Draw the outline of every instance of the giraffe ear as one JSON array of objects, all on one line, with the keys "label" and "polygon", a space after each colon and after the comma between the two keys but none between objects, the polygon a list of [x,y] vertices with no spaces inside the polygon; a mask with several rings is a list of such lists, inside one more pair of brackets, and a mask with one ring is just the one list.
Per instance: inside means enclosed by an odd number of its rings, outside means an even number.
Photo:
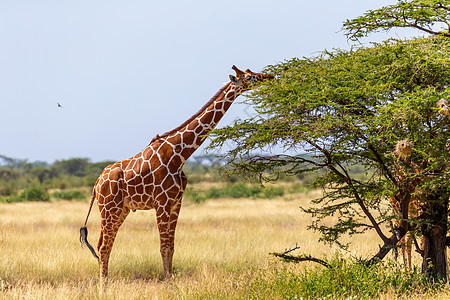
[{"label": "giraffe ear", "polygon": [[238,83],[238,79],[234,76],[233,75],[229,75],[229,77],[232,83],[238,84],[236,83]]}]

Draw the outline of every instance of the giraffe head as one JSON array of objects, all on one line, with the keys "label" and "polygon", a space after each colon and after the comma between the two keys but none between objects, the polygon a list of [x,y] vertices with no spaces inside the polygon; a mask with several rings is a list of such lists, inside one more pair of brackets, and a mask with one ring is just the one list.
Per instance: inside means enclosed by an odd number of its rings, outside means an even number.
[{"label": "giraffe head", "polygon": [[271,79],[275,78],[274,77],[273,75],[260,73],[255,73],[248,69],[244,71],[242,71],[235,66],[233,64],[232,69],[236,72],[236,76],[231,75],[229,76],[232,84],[236,85],[236,90],[239,92],[244,92],[250,89],[252,83],[254,83],[260,81]]}]

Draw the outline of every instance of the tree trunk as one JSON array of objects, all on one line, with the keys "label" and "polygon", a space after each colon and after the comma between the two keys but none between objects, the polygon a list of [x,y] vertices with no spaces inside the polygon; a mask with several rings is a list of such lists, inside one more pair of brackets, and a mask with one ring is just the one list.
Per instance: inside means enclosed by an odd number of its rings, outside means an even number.
[{"label": "tree trunk", "polygon": [[430,195],[427,200],[427,211],[425,212],[427,224],[422,226],[422,232],[424,236],[424,246],[422,270],[431,277],[438,280],[447,280],[447,266],[446,237],[447,233],[448,203],[448,195],[444,195]]}]

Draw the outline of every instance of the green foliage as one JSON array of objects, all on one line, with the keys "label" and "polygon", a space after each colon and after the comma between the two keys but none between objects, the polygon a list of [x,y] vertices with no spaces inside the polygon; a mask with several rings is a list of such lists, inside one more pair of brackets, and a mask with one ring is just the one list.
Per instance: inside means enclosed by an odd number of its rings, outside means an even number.
[{"label": "green foliage", "polygon": [[40,201],[50,201],[50,196],[45,189],[41,186],[31,186],[20,193],[20,195],[16,196],[7,197],[2,199],[2,202],[8,203],[17,202]]},{"label": "green foliage", "polygon": [[275,267],[268,269],[254,271],[251,276],[244,277],[240,283],[235,285],[232,290],[226,292],[228,296],[224,297],[223,291],[218,292],[200,291],[195,291],[195,297],[201,299],[332,299],[376,299],[383,295],[402,298],[414,293],[423,293],[429,290],[438,290],[444,286],[432,283],[417,269],[405,273],[402,266],[392,262],[382,263],[376,266],[368,267],[356,260],[350,259],[345,260],[339,254],[328,262],[332,268],[327,268],[318,265],[295,273],[291,271],[286,267]]},{"label": "green foliage", "polygon": [[86,196],[82,191],[78,190],[71,190],[69,191],[57,191],[52,194],[53,197],[57,199],[66,200],[82,200],[86,198]]},{"label": "green foliage", "polygon": [[207,198],[200,192],[189,187],[188,186],[183,196],[185,199],[189,199],[191,202],[196,203],[201,203],[205,202]]},{"label": "green foliage", "polygon": [[[234,147],[225,155],[236,174],[263,180],[276,180],[281,174],[300,175],[315,171],[320,176],[314,180],[314,187],[323,189],[325,195],[314,202],[315,206],[304,210],[316,217],[311,228],[322,232],[322,241],[339,243],[341,235],[362,233],[369,229],[376,229],[381,238],[387,240],[378,224],[388,221],[388,212],[382,202],[400,192],[400,199],[407,199],[413,193],[405,187],[415,178],[423,178],[417,183],[417,190],[426,190],[429,195],[436,193],[449,195],[448,184],[450,180],[448,146],[448,117],[439,113],[435,105],[440,98],[450,99],[450,39],[436,36],[409,40],[391,40],[366,48],[325,52],[316,57],[299,59],[295,58],[276,65],[267,67],[266,71],[276,75],[276,80],[265,82],[250,94],[248,102],[253,104],[259,115],[247,120],[238,120],[232,125],[213,131],[211,147],[215,148],[233,142]],[[394,152],[397,143],[402,140],[411,141],[414,146],[406,162],[400,160]],[[267,153],[267,149],[277,145],[284,148],[287,154],[261,156],[254,153]],[[399,164],[403,171],[403,179],[397,181],[395,177]],[[359,167],[366,176],[354,176],[350,171]],[[339,215],[338,223],[330,225],[326,218]]]},{"label": "green foliage", "polygon": [[262,191],[262,198],[270,199],[284,196],[285,192],[284,188],[281,186],[266,186]]},{"label": "green foliage", "polygon": [[86,168],[89,164],[89,160],[86,158],[74,158],[72,159],[57,161],[54,163],[54,167],[59,170],[63,174],[67,174],[82,177],[86,175]]},{"label": "green foliage", "polygon": [[371,32],[382,31],[387,31],[395,27],[403,27],[414,28],[432,34],[450,37],[450,1],[446,0],[414,0],[410,1],[400,0],[396,4],[387,6],[374,10],[369,10],[361,16],[351,20],[344,21],[344,29],[347,31],[346,36],[353,40],[366,36]]},{"label": "green foliage", "polygon": [[397,295],[408,294],[412,288],[422,288],[426,280],[416,269],[411,273],[404,273],[399,266],[395,265],[387,266],[387,265],[367,267],[360,263],[341,260],[336,260],[331,263],[332,268],[314,268],[306,270],[304,273],[298,275],[286,272],[281,272],[274,278],[273,283],[282,292],[288,297],[298,296],[313,299],[329,297],[330,298],[345,298],[349,297],[364,298],[375,298],[381,294],[390,291]]},{"label": "green foliage", "polygon": [[22,202],[31,201],[50,201],[50,197],[46,190],[43,187],[39,186],[32,186],[32,187],[25,189],[19,196]]},{"label": "green foliage", "polygon": [[223,190],[223,194],[222,192],[223,197],[238,198],[249,198],[254,197],[259,194],[260,194],[262,187],[258,185],[246,185],[242,183],[236,183],[238,184],[227,185]]},{"label": "green foliage", "polygon": [[[204,191],[193,189],[188,186],[183,197],[195,203],[201,203],[209,199],[230,198],[235,198],[270,199],[284,196],[285,192],[285,188],[282,186],[268,186],[264,187],[259,184],[252,184],[236,183],[232,184],[227,184],[220,188],[212,187]],[[299,192],[300,189],[293,189],[289,192],[294,193]],[[305,188],[300,191],[304,193]]]}]

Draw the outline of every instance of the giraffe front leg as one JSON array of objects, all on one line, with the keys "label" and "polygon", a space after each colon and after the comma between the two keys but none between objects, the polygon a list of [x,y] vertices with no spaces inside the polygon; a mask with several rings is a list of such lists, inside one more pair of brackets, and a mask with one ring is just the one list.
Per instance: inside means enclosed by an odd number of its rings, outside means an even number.
[{"label": "giraffe front leg", "polygon": [[162,258],[164,271],[164,275],[165,279],[170,279],[172,276],[172,265],[174,250],[174,240],[176,225],[177,225],[178,215],[181,207],[181,203],[178,203],[170,209],[161,210],[159,215],[157,215],[157,219],[159,232],[160,236],[160,250]]}]

